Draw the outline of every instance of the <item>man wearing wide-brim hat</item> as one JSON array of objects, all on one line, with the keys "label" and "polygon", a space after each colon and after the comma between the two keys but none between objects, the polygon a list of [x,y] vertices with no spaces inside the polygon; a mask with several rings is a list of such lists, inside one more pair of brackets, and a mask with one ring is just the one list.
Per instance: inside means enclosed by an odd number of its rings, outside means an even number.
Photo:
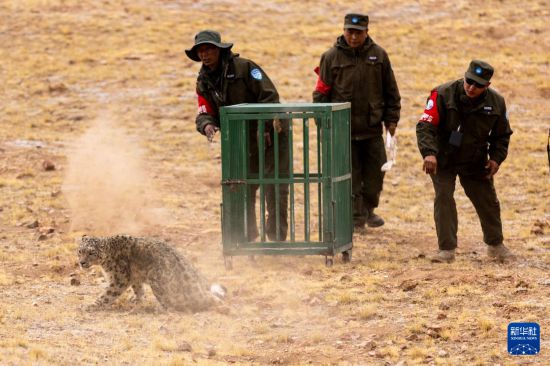
[{"label": "man wearing wide-brim hat", "polygon": [[[252,61],[241,57],[231,51],[233,44],[222,42],[220,34],[212,30],[203,30],[196,34],[193,47],[184,51],[191,60],[202,63],[197,80],[196,89],[198,100],[198,113],[196,119],[196,129],[211,141],[216,132],[220,127],[220,121],[219,116],[221,107],[243,103],[279,103],[279,95],[274,85],[262,68]],[[275,189],[273,185],[266,186],[266,203],[268,215],[266,225],[266,234],[272,240],[285,240],[287,233],[288,184],[280,184],[279,189],[279,226],[277,231]],[[274,138],[273,134],[278,132],[279,174],[288,174],[288,126],[282,122],[278,130],[274,132],[272,120],[265,125],[266,139],[265,173],[269,174],[274,172]],[[258,185],[250,185],[249,201],[247,202],[248,232],[248,239],[252,242],[258,235],[256,219],[255,200]],[[249,164],[249,172],[258,174],[259,158],[257,136],[257,123],[250,123],[249,142],[250,159]]]},{"label": "man wearing wide-brim hat", "polygon": [[494,69],[489,63],[479,60],[472,60],[463,78],[443,84],[433,89],[416,129],[419,149],[424,160],[423,169],[431,177],[435,192],[434,213],[439,249],[438,254],[431,259],[435,262],[450,262],[454,260],[457,246],[457,232],[458,224],[456,204],[454,198],[455,183],[457,175],[466,194],[473,204],[479,217],[489,257],[504,260],[513,256],[503,242],[503,234],[499,203],[492,179],[507,156],[509,142],[512,132],[508,118],[504,98],[490,87]]}]

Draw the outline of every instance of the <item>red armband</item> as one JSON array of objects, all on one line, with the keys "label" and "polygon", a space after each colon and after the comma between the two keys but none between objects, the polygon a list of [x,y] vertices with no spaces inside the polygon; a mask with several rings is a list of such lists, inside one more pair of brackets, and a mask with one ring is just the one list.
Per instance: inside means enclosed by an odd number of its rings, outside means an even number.
[{"label": "red armband", "polygon": [[437,106],[437,100],[438,92],[435,90],[433,90],[427,102],[424,112],[421,117],[419,121],[429,123],[437,127],[439,123],[439,114]]},{"label": "red armband", "polygon": [[211,114],[215,115],[216,114],[206,98],[205,98],[198,92],[197,91],[198,103],[198,114]]},{"label": "red armband", "polygon": [[321,79],[319,71],[320,71],[320,69],[318,65],[314,70],[317,75],[318,75],[318,79],[316,84],[315,91],[316,91],[324,95],[328,95],[331,89],[332,88],[328,85]]}]

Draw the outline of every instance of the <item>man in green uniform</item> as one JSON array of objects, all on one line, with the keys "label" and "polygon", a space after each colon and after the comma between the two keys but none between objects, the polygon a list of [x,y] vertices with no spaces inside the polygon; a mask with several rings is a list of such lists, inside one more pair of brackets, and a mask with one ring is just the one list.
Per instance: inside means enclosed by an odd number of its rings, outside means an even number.
[{"label": "man in green uniform", "polygon": [[512,133],[506,111],[505,99],[494,90],[489,88],[494,69],[487,62],[472,60],[464,78],[441,85],[432,90],[423,114],[416,127],[418,146],[424,160],[423,168],[426,174],[430,174],[435,191],[434,214],[439,247],[439,251],[433,262],[450,262],[454,260],[457,243],[457,212],[454,197],[455,183],[457,175],[466,194],[473,204],[480,219],[484,240],[488,246],[487,254],[491,257],[501,260],[511,257],[510,251],[504,246],[499,203],[493,183],[493,177],[506,157],[510,138]]},{"label": "man in green uniform", "polygon": [[[210,140],[221,126],[219,117],[220,107],[243,103],[279,103],[279,95],[274,85],[265,72],[253,61],[243,58],[231,51],[233,43],[222,43],[220,33],[206,29],[195,36],[195,42],[192,48],[185,51],[188,57],[194,61],[203,62],[198,76],[196,90],[198,98],[198,114],[196,118],[196,129]],[[268,214],[266,225],[266,233],[269,239],[285,241],[288,227],[287,214],[288,184],[280,184],[279,189],[280,196],[279,213],[279,231],[276,230],[276,216],[275,185],[266,186],[266,203]],[[266,150],[265,155],[265,173],[274,173],[274,147],[272,143],[275,133],[278,133],[279,149],[279,173],[288,174],[288,124],[283,121],[278,125],[275,132],[272,121],[266,122],[265,131]],[[249,138],[249,172],[258,174],[259,163],[257,123],[251,123]],[[248,240],[254,240],[258,235],[255,208],[257,185],[250,185],[250,198],[247,204],[248,230]]]},{"label": "man in green uniform", "polygon": [[384,49],[376,44],[368,34],[368,16],[361,14],[347,14],[344,19],[344,33],[337,40],[333,47],[322,55],[319,66],[316,70],[319,77],[313,96],[313,102],[351,102],[352,173],[353,213],[355,227],[362,227],[366,224],[371,227],[384,225],[384,220],[373,212],[378,205],[383,185],[384,173],[380,169],[386,161],[382,124],[393,137],[400,117],[400,95],[388,55]]}]

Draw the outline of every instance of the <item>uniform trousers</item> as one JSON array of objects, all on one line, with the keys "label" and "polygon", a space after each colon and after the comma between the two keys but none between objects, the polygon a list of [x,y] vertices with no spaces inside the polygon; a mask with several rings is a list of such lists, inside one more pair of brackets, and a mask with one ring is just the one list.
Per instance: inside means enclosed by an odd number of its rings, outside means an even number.
[{"label": "uniform trousers", "polygon": [[479,218],[483,234],[483,239],[486,244],[491,245],[497,245],[502,244],[503,240],[502,226],[500,212],[500,204],[495,191],[493,180],[479,175],[466,175],[457,173],[454,169],[450,168],[441,169],[439,167],[436,175],[431,175],[435,193],[434,206],[434,216],[438,241],[439,249],[444,250],[454,250],[457,246],[457,236],[458,222],[456,205],[454,197],[456,177],[458,175],[460,182],[467,196],[473,204]]},{"label": "uniform trousers", "polygon": [[368,210],[378,207],[380,196],[383,186],[383,181],[385,173],[381,171],[381,167],[386,161],[386,154],[382,135],[362,140],[352,140],[351,144],[352,156],[352,185],[353,207],[353,216],[354,224],[358,226],[364,225],[368,217]]},{"label": "uniform trousers", "polygon": [[[265,224],[265,231],[269,239],[282,241],[286,240],[288,228],[288,204],[289,184],[278,184],[279,197],[278,230],[277,229],[277,197],[276,184],[264,185],[264,188],[267,216]],[[279,178],[288,178],[289,174],[289,155],[288,124],[281,121],[283,128],[278,134],[278,166]],[[248,239],[251,241],[259,236],[256,213],[256,197],[259,189],[259,185],[249,185],[249,198],[247,204],[247,215]],[[264,175],[265,178],[274,178],[275,166],[275,146],[274,133],[272,130],[271,135],[271,146],[265,146]],[[249,170],[252,176],[258,176],[259,168],[259,154],[256,135],[249,139],[249,153],[250,161]]]}]

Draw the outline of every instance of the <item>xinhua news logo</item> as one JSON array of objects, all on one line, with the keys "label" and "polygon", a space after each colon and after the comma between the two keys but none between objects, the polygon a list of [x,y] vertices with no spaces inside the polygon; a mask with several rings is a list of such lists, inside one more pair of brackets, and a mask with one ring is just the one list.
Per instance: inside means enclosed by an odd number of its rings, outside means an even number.
[{"label": "xinhua news logo", "polygon": [[508,338],[508,353],[512,355],[522,356],[523,355],[537,355],[540,351],[540,327],[538,323],[528,322],[509,323],[507,332]]}]

